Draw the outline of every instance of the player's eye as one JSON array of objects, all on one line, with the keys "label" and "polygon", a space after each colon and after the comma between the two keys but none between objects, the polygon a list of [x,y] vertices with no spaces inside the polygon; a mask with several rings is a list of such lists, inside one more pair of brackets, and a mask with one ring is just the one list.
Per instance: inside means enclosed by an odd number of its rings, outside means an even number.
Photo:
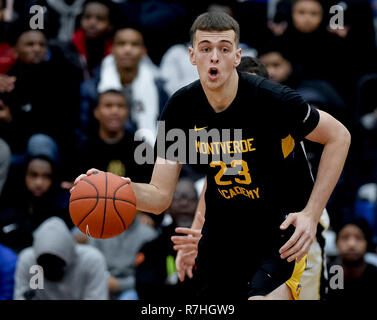
[{"label": "player's eye", "polygon": [[204,47],[200,50],[203,52],[209,52],[209,48],[208,47]]},{"label": "player's eye", "polygon": [[229,49],[227,47],[223,47],[222,50],[223,53],[225,53],[229,52]]}]

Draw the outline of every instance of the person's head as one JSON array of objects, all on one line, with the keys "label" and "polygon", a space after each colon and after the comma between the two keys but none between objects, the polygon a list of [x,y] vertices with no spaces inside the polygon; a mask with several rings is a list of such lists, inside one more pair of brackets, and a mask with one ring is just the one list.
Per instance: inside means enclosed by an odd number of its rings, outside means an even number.
[{"label": "person's head", "polygon": [[362,218],[357,217],[348,220],[344,222],[337,233],[336,243],[343,262],[346,265],[357,265],[362,262],[363,262],[364,256],[371,242],[371,231],[366,221]]},{"label": "person's head", "polygon": [[21,33],[16,42],[14,47],[17,60],[25,64],[39,64],[47,59],[47,40],[45,36],[41,31],[37,30],[26,30]]},{"label": "person's head", "polygon": [[129,110],[126,99],[124,95],[121,91],[113,90],[107,90],[99,95],[98,102],[97,106],[94,111],[94,115],[97,120],[99,124],[99,129],[103,134],[105,136],[111,137],[116,135],[123,134],[126,120],[128,119]]},{"label": "person's head", "polygon": [[[43,269],[43,274],[46,279],[52,281],[61,281],[67,273],[73,271],[77,266],[77,253],[75,249],[76,245],[74,238],[71,232],[64,221],[60,217],[52,216],[42,222],[33,234],[33,245],[32,247],[38,263]],[[70,290],[70,288],[66,288],[66,290]],[[47,287],[46,290],[50,290]]]},{"label": "person's head", "polygon": [[40,198],[44,196],[52,187],[53,183],[53,175],[54,171],[52,163],[46,158],[41,156],[41,157],[36,156],[31,158],[27,163],[26,166],[25,183],[27,191],[35,198]]},{"label": "person's head", "polygon": [[97,39],[107,34],[111,31],[112,27],[111,14],[112,7],[109,6],[110,2],[107,2],[103,0],[88,0],[85,4],[83,9],[83,13],[80,21],[81,27],[84,31],[87,38],[90,39]]},{"label": "person's head", "polygon": [[203,85],[211,89],[216,89],[224,85],[234,74],[236,68],[239,64],[241,59],[241,50],[239,47],[240,31],[238,22],[224,12],[207,12],[196,18],[190,30],[191,45],[189,49],[190,59],[192,64],[197,66],[200,79]]},{"label": "person's head", "polygon": [[240,72],[244,72],[256,75],[263,77],[267,79],[270,77],[266,68],[259,60],[259,59],[248,56],[245,56],[241,58],[241,62],[237,68]]},{"label": "person's head", "polygon": [[311,33],[315,31],[319,28],[323,21],[324,12],[324,8],[319,0],[292,0],[292,21],[294,26],[299,32],[304,33]]},{"label": "person's head", "polygon": [[198,200],[198,196],[196,191],[194,182],[191,180],[186,178],[182,178],[178,181],[171,205],[168,210],[168,212],[174,219],[177,225],[183,227],[191,227],[192,221],[193,221]]},{"label": "person's head", "polygon": [[37,258],[37,262],[43,269],[43,274],[46,279],[50,281],[57,282],[63,279],[63,278],[65,274],[66,264],[64,260],[57,256],[53,254],[46,253],[41,255]]},{"label": "person's head", "polygon": [[125,70],[125,71],[137,69],[140,61],[147,52],[144,42],[143,34],[139,30],[132,28],[122,28],[117,30],[114,35],[112,50],[118,69]]},{"label": "person's head", "polygon": [[277,51],[269,51],[271,52],[266,52],[260,55],[259,58],[262,63],[266,67],[271,80],[275,82],[282,83],[288,79],[292,72],[292,66],[290,62],[283,56],[281,52]]}]

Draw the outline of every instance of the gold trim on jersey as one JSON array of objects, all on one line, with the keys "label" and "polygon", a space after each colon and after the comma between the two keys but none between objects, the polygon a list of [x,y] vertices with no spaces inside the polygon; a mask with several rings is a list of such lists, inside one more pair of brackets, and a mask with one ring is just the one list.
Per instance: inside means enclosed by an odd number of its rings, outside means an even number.
[{"label": "gold trim on jersey", "polygon": [[300,261],[299,263],[295,262],[295,265],[291,278],[289,279],[285,282],[290,289],[294,300],[299,300],[299,296],[302,286],[300,282],[303,273],[306,267],[306,263],[307,255],[305,255]]},{"label": "gold trim on jersey", "polygon": [[284,159],[288,157],[293,151],[295,146],[295,141],[290,134],[288,136],[281,140],[281,145],[284,158]]}]

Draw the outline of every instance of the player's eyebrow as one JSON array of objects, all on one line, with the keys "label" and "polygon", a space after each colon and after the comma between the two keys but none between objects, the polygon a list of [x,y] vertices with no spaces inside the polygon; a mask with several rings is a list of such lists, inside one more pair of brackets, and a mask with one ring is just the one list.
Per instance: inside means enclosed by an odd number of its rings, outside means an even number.
[{"label": "player's eyebrow", "polygon": [[[227,43],[231,45],[233,45],[233,43],[231,41],[223,39],[223,40],[218,41],[217,43]],[[198,46],[204,43],[212,44],[214,42],[212,42],[208,40],[203,40],[199,42],[198,45]]]}]

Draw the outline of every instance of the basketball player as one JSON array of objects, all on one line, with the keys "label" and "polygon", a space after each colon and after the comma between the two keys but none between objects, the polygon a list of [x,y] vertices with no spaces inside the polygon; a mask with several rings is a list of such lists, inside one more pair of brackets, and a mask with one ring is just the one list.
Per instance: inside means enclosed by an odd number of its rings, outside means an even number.
[{"label": "basketball player", "polygon": [[[137,210],[160,214],[170,205],[183,161],[194,163],[193,154],[197,156],[195,165],[207,174],[207,187],[205,196],[206,216],[198,249],[194,278],[199,284],[197,296],[224,299],[294,299],[299,290],[299,279],[305,267],[305,257],[315,237],[319,219],[338,180],[346,158],[350,142],[350,134],[344,126],[331,116],[310,106],[293,90],[260,77],[237,72],[236,68],[242,58],[239,46],[239,25],[233,18],[223,13],[204,13],[196,19],[191,29],[191,46],[189,50],[191,63],[197,66],[200,79],[176,92],[169,100],[161,116],[166,132],[171,134],[173,129],[179,129],[186,133],[186,141],[173,141],[160,132],[157,141],[157,157],[150,184],[130,182],[136,197]],[[316,179],[308,201],[304,204],[297,198],[290,182],[294,166],[286,166],[284,160],[292,151],[292,140],[300,141],[304,138],[323,144],[324,148]],[[211,134],[207,141],[198,136],[204,130]],[[179,160],[174,152],[170,152],[172,147],[177,147]],[[163,138],[166,148],[158,148]],[[193,132],[197,134],[197,139],[189,139]],[[97,169],[90,169],[87,174],[92,174]],[[86,175],[76,178],[75,184]],[[283,148],[282,138],[286,141]],[[207,161],[201,161],[202,155]]]},{"label": "basketball player", "polygon": [[[317,300],[324,299],[325,292],[327,291],[327,276],[325,246],[325,239],[323,233],[329,226],[329,218],[326,208],[322,214],[318,225],[316,237],[308,253],[306,260],[306,267],[300,280],[301,288],[299,298],[303,300]],[[184,281],[186,273],[189,278],[192,278],[192,269],[195,265],[195,259],[197,255],[198,242],[201,237],[201,230],[204,224],[205,208],[205,199],[204,197],[207,183],[205,179],[203,190],[201,194],[192,228],[177,228],[175,232],[186,234],[186,236],[176,235],[172,237],[175,250],[177,250],[176,265],[180,281]],[[291,165],[298,166],[301,168],[295,171],[300,174],[295,179],[295,185],[299,186],[296,196],[308,199],[314,181],[309,162],[307,158],[303,141],[294,145],[294,149],[284,160]],[[269,75],[265,66],[256,58],[247,56],[243,56],[237,69],[241,72],[245,72],[263,77],[269,79]]]}]

